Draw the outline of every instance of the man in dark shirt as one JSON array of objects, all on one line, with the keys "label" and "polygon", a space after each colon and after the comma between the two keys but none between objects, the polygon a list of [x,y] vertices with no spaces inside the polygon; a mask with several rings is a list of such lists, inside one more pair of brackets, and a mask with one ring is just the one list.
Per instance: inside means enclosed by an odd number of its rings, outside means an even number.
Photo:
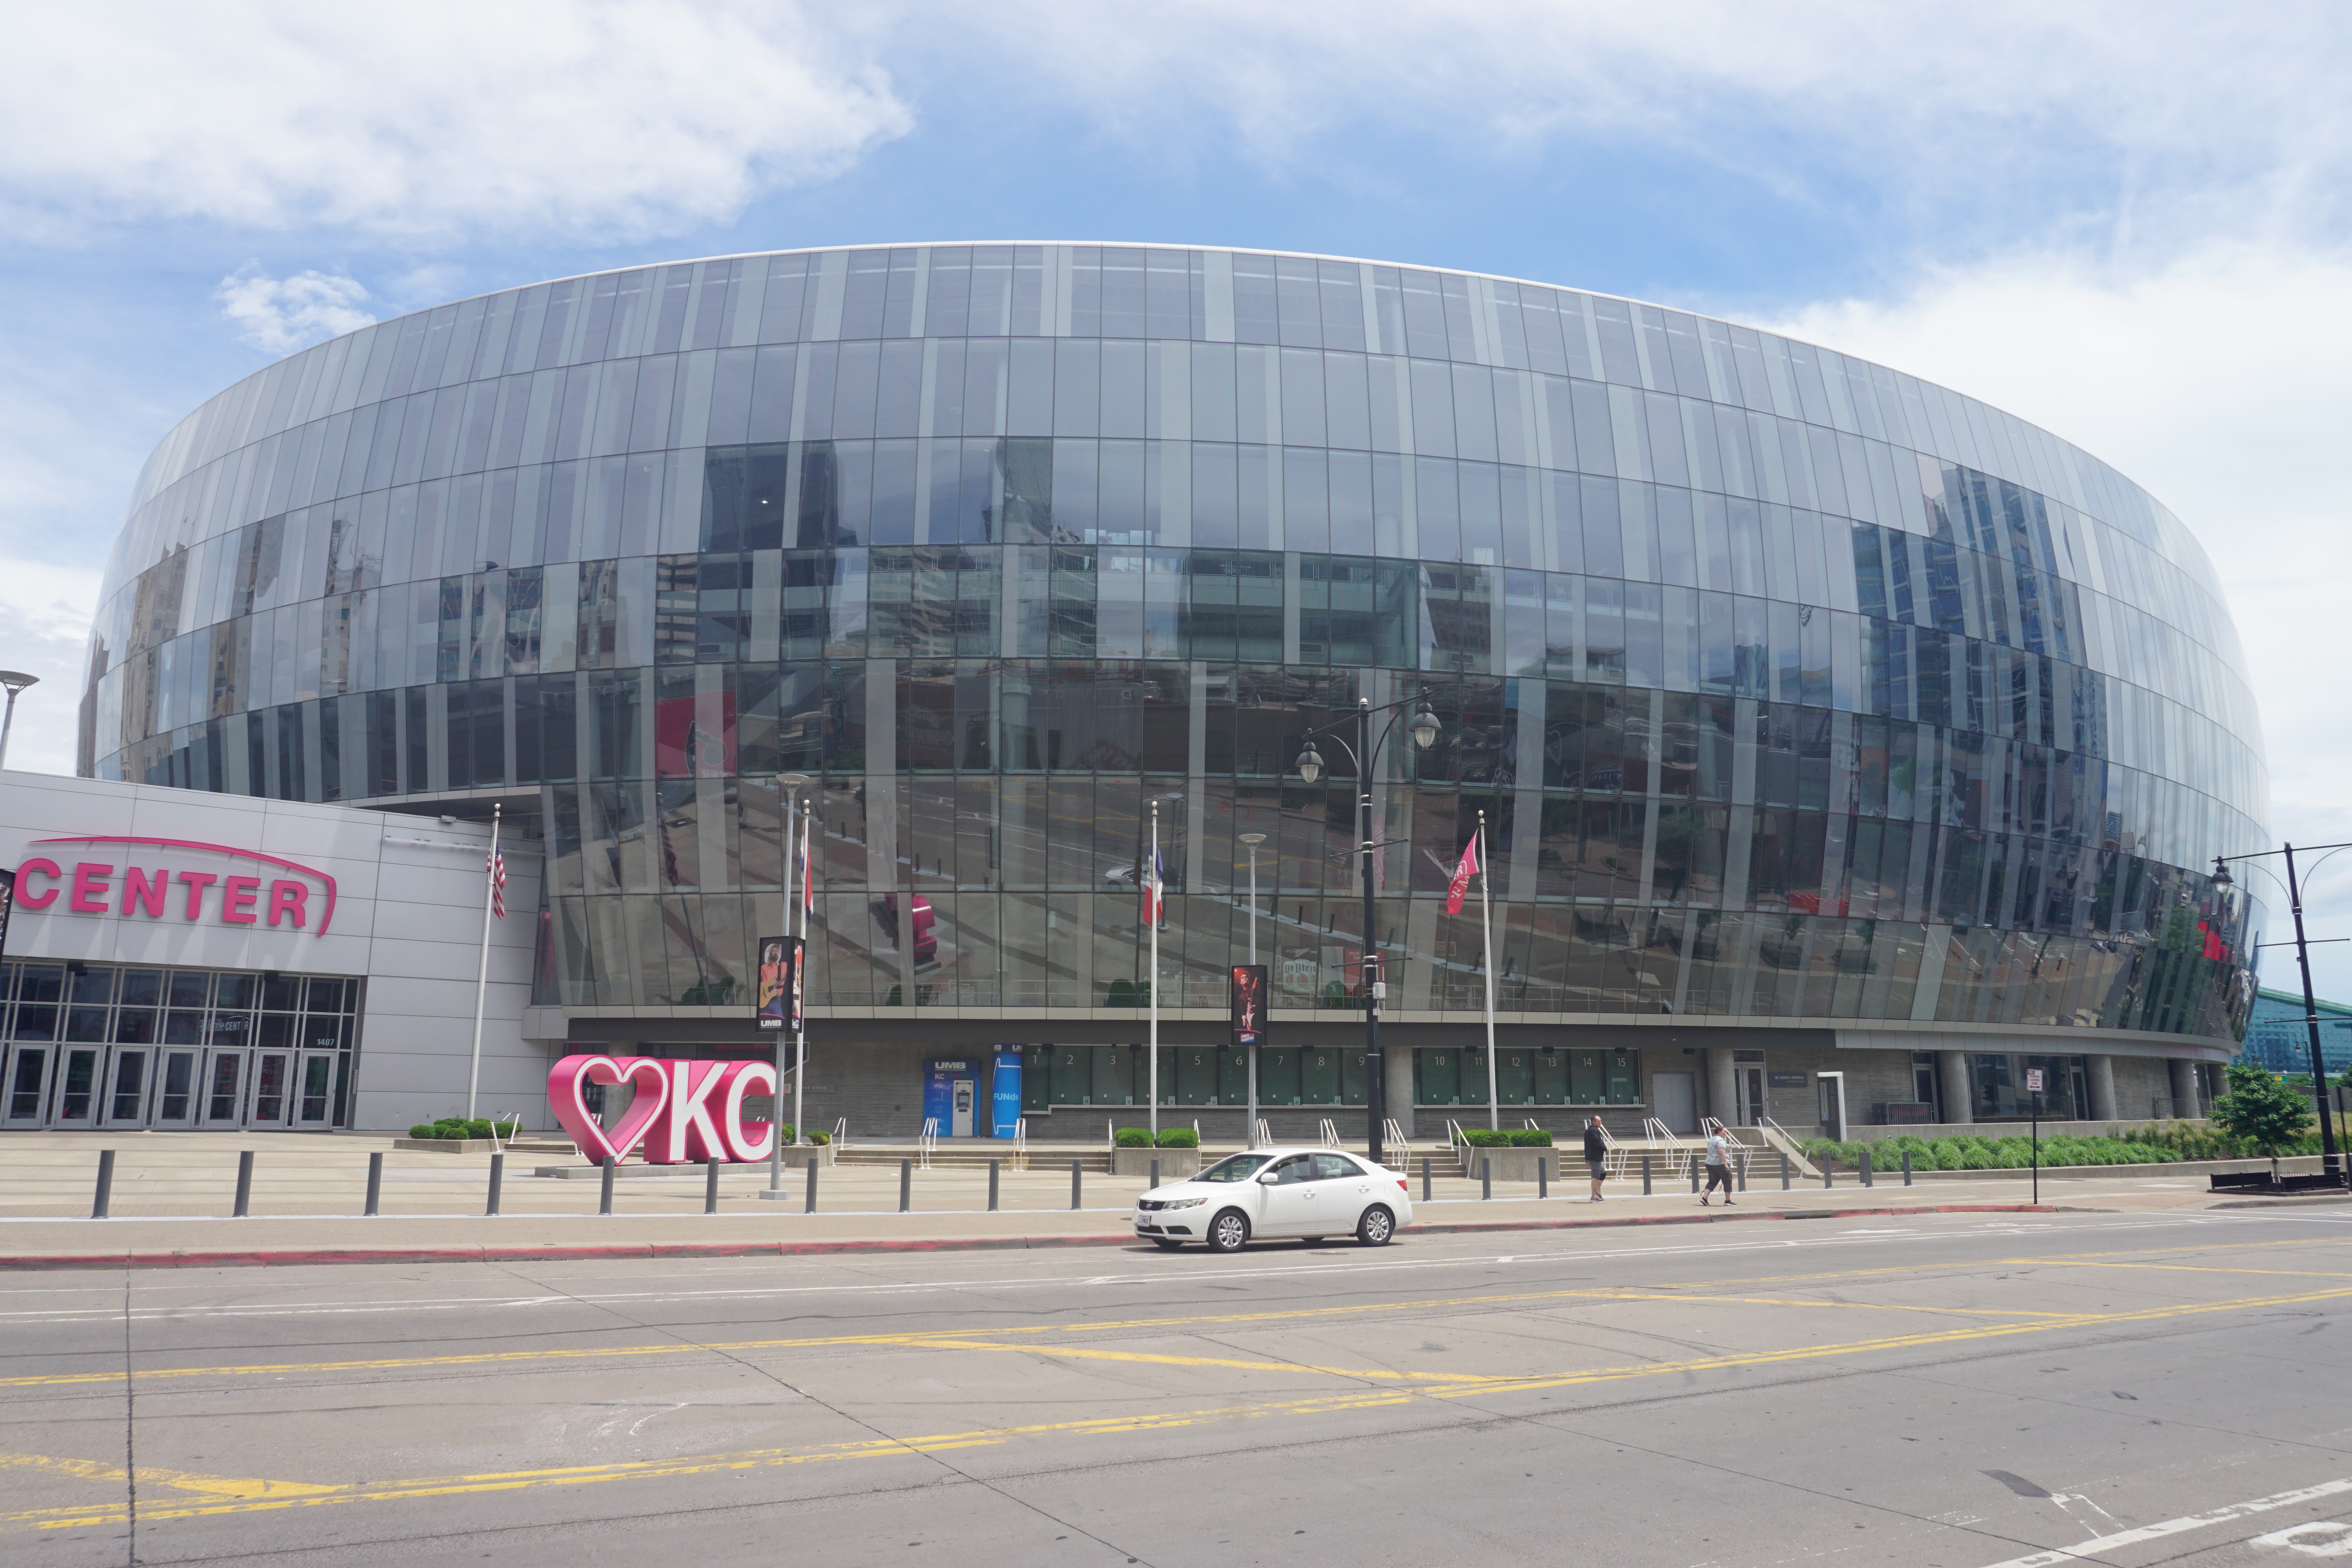
[{"label": "man in dark shirt", "polygon": [[1591,1202],[1604,1201],[1601,1189],[1608,1150],[1601,1117],[1597,1112],[1590,1117],[1583,1133],[1583,1152],[1591,1174]]}]

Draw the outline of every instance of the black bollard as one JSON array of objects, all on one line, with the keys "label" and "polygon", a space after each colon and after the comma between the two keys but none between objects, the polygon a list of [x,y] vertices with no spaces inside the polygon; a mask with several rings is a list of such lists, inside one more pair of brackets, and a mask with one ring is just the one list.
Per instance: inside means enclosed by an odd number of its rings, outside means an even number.
[{"label": "black bollard", "polygon": [[1653,1175],[1652,1156],[1646,1152],[1642,1156],[1643,1195],[1653,1195]]},{"label": "black bollard", "polygon": [[1748,1189],[1748,1157],[1743,1152],[1737,1161],[1737,1179],[1738,1190],[1745,1193]]},{"label": "black bollard", "polygon": [[1073,1159],[1071,1163],[1071,1207],[1074,1211],[1082,1207],[1082,1160]]},{"label": "black bollard", "polygon": [[719,1213],[720,1162],[715,1156],[707,1162],[706,1173],[705,1215],[715,1215]]},{"label": "black bollard", "polygon": [[486,1211],[486,1216],[495,1216],[500,1215],[504,1153],[493,1152],[489,1166]]},{"label": "black bollard", "polygon": [[1491,1200],[1492,1195],[1491,1184],[1491,1160],[1486,1157],[1481,1157],[1479,1163],[1479,1170],[1481,1184],[1481,1200]]},{"label": "black bollard", "polygon": [[1825,1189],[1833,1187],[1834,1155],[1825,1154],[1822,1158],[1822,1170],[1823,1185]]},{"label": "black bollard", "polygon": [[1538,1155],[1537,1159],[1537,1170],[1539,1199],[1548,1197],[1548,1156]]},{"label": "black bollard", "polygon": [[1903,1184],[1907,1187],[1914,1184],[1913,1162],[1913,1152],[1907,1149],[1903,1152]]},{"label": "black bollard", "polygon": [[383,1156],[381,1152],[373,1152],[369,1157],[364,1208],[364,1216],[375,1216],[379,1215]]},{"label": "black bollard", "polygon": [[1780,1154],[1780,1163],[1782,1191],[1790,1190],[1792,1178],[1792,1166],[1788,1155],[1784,1150]]},{"label": "black bollard", "polygon": [[898,1213],[909,1212],[910,1207],[910,1197],[912,1160],[902,1159],[899,1165]]},{"label": "black bollard", "polygon": [[1429,1157],[1423,1156],[1421,1163],[1421,1168],[1423,1203],[1432,1201],[1433,1187],[1431,1161]]},{"label": "black bollard", "polygon": [[1695,1156],[1690,1162],[1690,1184],[1692,1193],[1700,1192],[1701,1175],[1701,1161]]},{"label": "black bollard", "polygon": [[1155,1158],[1149,1162],[1149,1187],[1155,1190],[1160,1184],[1160,1161]]},{"label": "black bollard", "polygon": [[616,1175],[616,1158],[608,1153],[602,1163],[600,1205],[599,1215],[609,1215],[613,1213],[614,1186]]},{"label": "black bollard", "polygon": [[111,1186],[116,1152],[103,1149],[100,1153],[91,1218],[102,1219],[110,1216]]},{"label": "black bollard", "polygon": [[804,1203],[804,1213],[813,1214],[816,1212],[818,1185],[818,1159],[813,1155],[807,1162]]},{"label": "black bollard", "polygon": [[249,1210],[255,1155],[253,1151],[240,1152],[234,1204],[233,1217],[247,1217]]},{"label": "black bollard", "polygon": [[988,1208],[990,1212],[997,1212],[999,1205],[1000,1160],[992,1159],[989,1163]]},{"label": "black bollard", "polygon": [[1858,1169],[1861,1186],[1869,1187],[1874,1185],[1873,1164],[1870,1151],[1866,1147],[1860,1152]]}]

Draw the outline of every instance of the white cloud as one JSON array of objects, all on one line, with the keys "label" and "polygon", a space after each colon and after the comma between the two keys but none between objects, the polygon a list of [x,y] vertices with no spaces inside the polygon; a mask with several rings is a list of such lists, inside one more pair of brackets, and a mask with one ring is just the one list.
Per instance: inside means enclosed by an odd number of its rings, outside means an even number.
[{"label": "white cloud", "polygon": [[[2352,493],[2345,486],[2342,433],[2352,422],[2352,256],[2231,242],[2204,246],[2159,267],[2126,270],[2060,251],[2020,254],[1971,268],[1938,271],[1893,300],[1826,301],[1766,324],[1915,373],[1976,395],[2060,433],[2115,464],[2172,508],[2201,540],[2223,581],[2261,706],[2273,782],[2273,830],[2305,843],[2352,840],[2352,808],[2342,782],[2352,773],[2352,684],[2346,681],[2347,585],[2352,585]],[[2315,934],[2352,937],[2352,851],[2325,868],[2311,893]],[[2352,946],[2315,949],[2326,988],[2352,995]],[[2273,952],[2265,978],[2285,984],[2292,964]]]},{"label": "white cloud", "polygon": [[634,234],[730,216],[760,189],[827,176],[911,122],[854,25],[789,0],[521,0],[488,6],[441,0],[320,6],[295,0],[229,0],[197,7],[89,2],[15,14],[0,66],[0,195],[18,234],[79,235],[92,220],[199,219],[269,229],[323,224],[415,238],[472,231]]},{"label": "white cloud", "polygon": [[90,624],[97,604],[100,573],[93,567],[74,567],[0,556],[0,667],[34,674],[40,682],[19,695],[5,760],[10,770],[69,774],[73,773],[84,662]]},{"label": "white cloud", "polygon": [[373,323],[377,318],[357,308],[368,296],[368,290],[350,276],[307,270],[277,279],[263,274],[255,261],[223,279],[215,295],[226,317],[239,325],[241,340],[277,357],[312,342]]}]

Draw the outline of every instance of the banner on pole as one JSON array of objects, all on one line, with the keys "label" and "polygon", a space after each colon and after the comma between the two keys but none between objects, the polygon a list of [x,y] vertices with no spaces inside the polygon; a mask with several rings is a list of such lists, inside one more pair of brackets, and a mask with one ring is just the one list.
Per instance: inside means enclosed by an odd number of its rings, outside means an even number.
[{"label": "banner on pole", "polygon": [[5,952],[9,915],[13,904],[16,873],[13,870],[0,870],[0,952]]},{"label": "banner on pole", "polygon": [[1239,1047],[1264,1045],[1265,1038],[1265,1005],[1268,970],[1265,964],[1246,964],[1231,966],[1231,1019],[1233,1045]]},{"label": "banner on pole", "polygon": [[780,936],[760,939],[760,963],[755,1010],[757,1026],[762,1030],[799,1030],[803,1020],[804,939]]}]

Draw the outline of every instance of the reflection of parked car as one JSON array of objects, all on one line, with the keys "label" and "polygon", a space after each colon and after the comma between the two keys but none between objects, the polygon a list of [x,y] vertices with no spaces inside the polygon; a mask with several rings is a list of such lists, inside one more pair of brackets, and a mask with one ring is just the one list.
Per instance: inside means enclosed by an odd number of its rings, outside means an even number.
[{"label": "reflection of parked car", "polygon": [[[911,931],[908,949],[918,964],[934,962],[937,954],[934,909],[926,896],[917,892],[910,897]],[[875,909],[877,922],[894,945],[899,942],[897,894],[885,894]]]}]

